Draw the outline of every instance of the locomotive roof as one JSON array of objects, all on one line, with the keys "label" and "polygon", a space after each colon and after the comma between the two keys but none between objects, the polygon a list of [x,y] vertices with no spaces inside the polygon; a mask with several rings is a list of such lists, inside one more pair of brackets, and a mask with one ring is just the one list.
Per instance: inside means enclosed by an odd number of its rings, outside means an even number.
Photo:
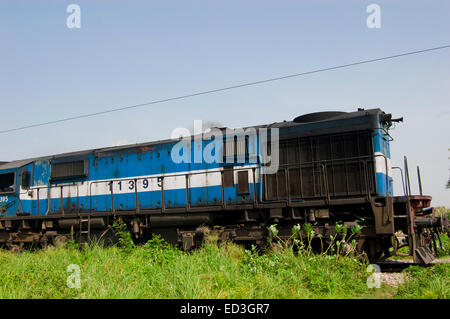
[{"label": "locomotive roof", "polygon": [[[4,170],[18,168],[29,164],[35,161],[50,160],[62,158],[79,157],[85,156],[91,154],[97,154],[108,153],[120,150],[146,148],[144,147],[169,143],[175,141],[172,139],[165,139],[156,141],[125,145],[85,150],[54,155],[6,162],[0,162],[0,170]],[[307,122],[299,123],[292,121],[275,122],[270,124],[259,125],[246,127],[243,128],[244,130],[248,128],[274,128],[293,127],[309,125],[321,122],[326,122],[332,120],[341,120],[354,118],[364,116],[373,116],[380,113],[384,113],[381,109],[377,108],[377,109],[362,110],[362,109],[355,112],[350,112],[348,113],[344,112],[329,119],[311,122]]]}]

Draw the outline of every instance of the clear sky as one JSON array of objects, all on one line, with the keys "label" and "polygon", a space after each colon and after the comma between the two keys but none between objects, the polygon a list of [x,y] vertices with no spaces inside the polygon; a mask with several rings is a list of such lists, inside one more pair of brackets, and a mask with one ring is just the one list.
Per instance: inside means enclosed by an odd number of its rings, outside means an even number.
[{"label": "clear sky", "polygon": [[[110,1],[35,1],[1,0],[0,5],[0,108],[1,130],[129,105],[253,81],[432,47],[450,44],[450,1],[367,1],[359,0],[299,1],[260,0]],[[450,158],[450,49],[437,51],[249,87],[48,126],[1,134],[0,160],[12,160],[114,145],[129,144],[168,138],[175,127],[193,127],[193,120],[213,121],[229,127],[241,127],[291,119],[301,114],[326,110],[355,111],[358,107],[378,108],[404,119],[391,133],[394,138],[391,148],[393,166],[402,166],[403,154],[408,156],[412,182],[412,192],[418,192],[415,167],[420,164],[424,192],[433,196],[435,206],[442,205],[450,206],[450,190],[444,188],[449,177]],[[78,4],[81,9],[81,28],[69,29],[66,24],[68,4]],[[373,2],[381,7],[381,28],[368,28],[366,7]],[[396,189],[400,191],[399,177],[395,171]]]}]

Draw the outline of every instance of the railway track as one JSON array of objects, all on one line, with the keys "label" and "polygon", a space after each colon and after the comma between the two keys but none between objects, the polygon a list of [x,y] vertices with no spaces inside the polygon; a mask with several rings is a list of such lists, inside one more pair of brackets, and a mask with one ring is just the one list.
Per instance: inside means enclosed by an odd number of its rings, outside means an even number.
[{"label": "railway track", "polygon": [[420,265],[419,263],[415,263],[411,261],[397,261],[387,260],[389,261],[384,261],[376,263],[380,268],[380,271],[384,273],[389,273],[400,272],[405,269],[411,266],[416,266]]},{"label": "railway track", "polygon": [[376,263],[380,268],[380,271],[385,273],[400,272],[405,269],[411,266],[416,266],[429,267],[433,266],[437,264],[441,264],[443,263],[450,264],[450,257],[445,257],[447,258],[438,258],[433,260],[430,264],[426,265],[420,264],[421,263],[416,263],[411,260],[407,259],[408,260],[387,260]]}]

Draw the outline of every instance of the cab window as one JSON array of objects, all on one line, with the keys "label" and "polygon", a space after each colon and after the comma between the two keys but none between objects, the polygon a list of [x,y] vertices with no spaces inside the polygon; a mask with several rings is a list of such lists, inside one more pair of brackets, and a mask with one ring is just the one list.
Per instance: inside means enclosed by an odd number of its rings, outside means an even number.
[{"label": "cab window", "polygon": [[9,193],[14,192],[15,182],[15,174],[13,171],[12,173],[0,174],[0,194],[5,193]]}]

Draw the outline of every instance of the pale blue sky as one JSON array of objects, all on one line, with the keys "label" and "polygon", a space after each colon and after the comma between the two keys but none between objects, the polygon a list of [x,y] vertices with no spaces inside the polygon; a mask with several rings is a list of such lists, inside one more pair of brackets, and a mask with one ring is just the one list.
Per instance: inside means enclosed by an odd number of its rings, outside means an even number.
[{"label": "pale blue sky", "polygon": [[[1,130],[216,88],[443,45],[450,43],[450,1],[317,1],[205,0],[199,1],[20,1],[1,0],[0,6],[0,92]],[[192,127],[195,119],[218,122],[225,126],[238,127],[292,119],[300,114],[326,110],[355,111],[358,107],[371,108],[379,107],[397,117],[406,118],[392,133],[395,140],[391,145],[393,166],[402,166],[403,155],[408,155],[413,181],[412,190],[417,192],[415,166],[420,164],[424,191],[434,197],[434,205],[450,205],[450,191],[444,188],[449,175],[450,121],[450,49],[433,52],[250,87],[80,120],[4,134],[0,136],[2,148],[0,160],[10,160],[127,143],[135,143],[168,138],[175,127]],[[66,25],[66,8],[71,2],[81,6],[81,29],[68,29]],[[366,8],[371,2],[381,6],[381,29],[369,29],[366,25]],[[394,185],[400,190],[401,184]]]}]

